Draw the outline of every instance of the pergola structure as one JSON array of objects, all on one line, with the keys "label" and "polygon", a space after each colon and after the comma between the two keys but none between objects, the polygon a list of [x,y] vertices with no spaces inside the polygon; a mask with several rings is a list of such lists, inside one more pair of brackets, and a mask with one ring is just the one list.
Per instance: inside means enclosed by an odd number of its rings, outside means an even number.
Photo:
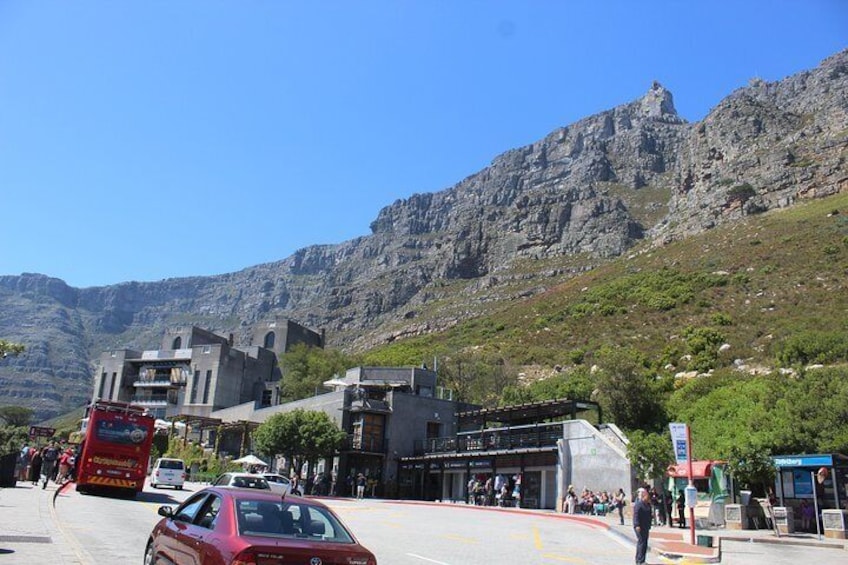
[{"label": "pergola structure", "polygon": [[[166,418],[172,422],[182,422],[186,424],[185,431],[183,437],[183,443],[185,446],[187,439],[188,429],[197,430],[202,434],[203,431],[212,429],[216,431],[214,452],[217,457],[219,451],[221,435],[234,430],[241,432],[241,436],[239,453],[239,457],[243,457],[246,453],[248,442],[249,434],[261,424],[247,420],[243,420],[232,422],[225,422],[221,419],[205,417],[194,415],[180,414]],[[174,428],[172,425],[172,436],[174,432]]]},{"label": "pergola structure", "polygon": [[457,424],[460,431],[482,430],[495,424],[503,426],[516,426],[556,421],[564,419],[576,419],[581,412],[590,411],[596,411],[598,424],[602,421],[602,412],[598,403],[590,401],[581,401],[566,399],[554,399],[493,408],[486,408],[457,413]]}]

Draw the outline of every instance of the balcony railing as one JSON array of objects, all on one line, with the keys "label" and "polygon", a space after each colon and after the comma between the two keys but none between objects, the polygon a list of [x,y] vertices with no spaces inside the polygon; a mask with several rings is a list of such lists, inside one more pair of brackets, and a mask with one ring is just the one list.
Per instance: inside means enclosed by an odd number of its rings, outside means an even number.
[{"label": "balcony railing", "polygon": [[548,423],[490,429],[472,432],[461,432],[453,437],[432,438],[425,440],[417,440],[414,445],[414,455],[421,455],[431,453],[448,453],[479,452],[555,446],[557,441],[563,437],[563,430],[561,422]]},{"label": "balcony railing", "polygon": [[143,387],[147,388],[156,387],[169,387],[173,385],[170,379],[160,377],[156,380],[150,379],[138,379],[133,382],[133,387]]},{"label": "balcony railing", "polygon": [[168,394],[157,394],[155,395],[136,395],[131,398],[131,403],[146,406],[165,406],[168,402]]},{"label": "balcony railing", "polygon": [[357,437],[351,434],[347,436],[343,444],[342,449],[344,451],[357,451],[373,453],[387,453],[387,441],[384,439],[368,437]]}]

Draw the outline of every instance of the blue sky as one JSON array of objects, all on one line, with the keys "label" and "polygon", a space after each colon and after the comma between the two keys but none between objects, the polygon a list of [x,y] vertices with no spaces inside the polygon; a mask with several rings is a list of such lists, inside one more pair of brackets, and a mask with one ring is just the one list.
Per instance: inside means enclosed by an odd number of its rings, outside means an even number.
[{"label": "blue sky", "polygon": [[337,243],[366,234],[381,207],[417,192],[441,191],[486,166],[501,152],[533,142],[558,127],[642,96],[656,79],[673,92],[678,113],[692,122],[700,119],[725,96],[755,76],[771,82],[812,67],[848,45],[848,3],[840,0],[662,2],[421,0],[417,1],[26,1],[0,1],[0,275],[40,272],[81,287],[230,272],[284,258],[307,244]]}]

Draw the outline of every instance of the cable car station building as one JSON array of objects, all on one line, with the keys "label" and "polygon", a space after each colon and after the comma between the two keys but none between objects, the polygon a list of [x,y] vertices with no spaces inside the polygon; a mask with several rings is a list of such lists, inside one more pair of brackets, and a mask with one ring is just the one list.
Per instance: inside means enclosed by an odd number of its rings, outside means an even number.
[{"label": "cable car station building", "polygon": [[457,435],[448,437],[435,437],[416,442],[414,455],[399,459],[399,496],[407,499],[469,501],[468,485],[470,478],[483,482],[490,478],[496,483],[507,482],[510,492],[517,492],[521,507],[559,509],[570,484],[579,492],[584,488],[614,492],[620,487],[632,492],[633,482],[630,464],[626,454],[627,439],[615,425],[592,425],[603,420],[598,403],[560,399],[487,409],[477,409],[457,413]]}]

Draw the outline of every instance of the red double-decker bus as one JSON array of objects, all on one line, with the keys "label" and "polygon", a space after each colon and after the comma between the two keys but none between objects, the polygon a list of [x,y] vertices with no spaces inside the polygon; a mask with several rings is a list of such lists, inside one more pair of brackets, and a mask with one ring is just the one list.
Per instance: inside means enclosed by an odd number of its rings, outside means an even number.
[{"label": "red double-decker bus", "polygon": [[76,487],[79,492],[88,492],[102,489],[114,490],[133,496],[143,490],[154,433],[155,418],[143,408],[124,403],[96,400],[88,407],[88,419],[77,471]]}]

